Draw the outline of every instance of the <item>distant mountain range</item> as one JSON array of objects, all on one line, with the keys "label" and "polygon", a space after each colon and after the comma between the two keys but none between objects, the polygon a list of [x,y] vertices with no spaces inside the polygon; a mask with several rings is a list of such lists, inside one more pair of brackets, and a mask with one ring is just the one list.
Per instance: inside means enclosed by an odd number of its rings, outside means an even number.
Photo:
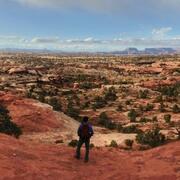
[{"label": "distant mountain range", "polygon": [[180,50],[176,50],[172,48],[146,48],[143,50],[138,50],[137,48],[131,47],[133,48],[128,48],[124,50],[119,51],[105,52],[68,52],[57,50],[39,49],[20,49],[10,48],[0,49],[0,52],[9,53],[32,53],[49,54],[55,54],[53,53],[66,55],[71,54],[69,55],[76,54],[90,54],[107,55],[162,55],[175,54],[179,54],[180,52]]},{"label": "distant mountain range", "polygon": [[139,50],[136,48],[128,48],[122,51],[118,51],[110,52],[110,54],[119,55],[154,55],[173,54],[179,53],[180,52],[172,48],[146,48],[143,50]]}]

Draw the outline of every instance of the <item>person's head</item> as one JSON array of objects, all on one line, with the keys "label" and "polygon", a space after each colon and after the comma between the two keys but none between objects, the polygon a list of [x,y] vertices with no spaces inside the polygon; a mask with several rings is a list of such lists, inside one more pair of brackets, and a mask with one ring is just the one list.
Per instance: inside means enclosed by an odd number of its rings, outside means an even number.
[{"label": "person's head", "polygon": [[86,116],[84,116],[82,122],[84,123],[88,123],[89,118]]}]

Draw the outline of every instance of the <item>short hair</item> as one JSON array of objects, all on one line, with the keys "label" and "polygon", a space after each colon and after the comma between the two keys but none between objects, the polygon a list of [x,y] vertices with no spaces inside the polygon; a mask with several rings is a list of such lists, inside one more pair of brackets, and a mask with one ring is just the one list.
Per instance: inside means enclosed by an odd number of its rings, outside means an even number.
[{"label": "short hair", "polygon": [[83,122],[88,122],[89,118],[86,116],[83,117]]}]

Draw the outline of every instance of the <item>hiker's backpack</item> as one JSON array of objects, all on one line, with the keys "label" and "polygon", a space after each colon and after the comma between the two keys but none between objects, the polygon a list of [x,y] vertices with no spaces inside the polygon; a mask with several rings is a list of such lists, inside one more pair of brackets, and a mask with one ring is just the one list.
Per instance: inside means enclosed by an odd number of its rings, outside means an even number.
[{"label": "hiker's backpack", "polygon": [[82,138],[88,138],[89,136],[89,125],[88,124],[84,124],[82,125],[81,134]]}]

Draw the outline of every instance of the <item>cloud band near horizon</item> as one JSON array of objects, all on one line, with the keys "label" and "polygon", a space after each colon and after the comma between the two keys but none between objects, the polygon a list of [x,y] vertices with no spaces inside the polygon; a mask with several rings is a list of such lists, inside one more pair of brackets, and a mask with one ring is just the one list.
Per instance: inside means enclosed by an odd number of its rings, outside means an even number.
[{"label": "cloud band near horizon", "polygon": [[121,50],[125,48],[131,47],[135,47],[141,49],[151,47],[164,47],[179,48],[180,46],[180,36],[173,37],[169,37],[168,34],[172,29],[171,27],[165,27],[161,28],[156,28],[152,30],[152,36],[148,38],[125,38],[103,39],[95,39],[91,37],[90,37],[83,39],[67,39],[63,40],[58,37],[35,37],[30,39],[22,37],[14,36],[0,36],[0,47],[3,48],[21,48],[46,49],[50,49],[68,51],[95,51],[93,52],[100,51],[116,51]]}]

